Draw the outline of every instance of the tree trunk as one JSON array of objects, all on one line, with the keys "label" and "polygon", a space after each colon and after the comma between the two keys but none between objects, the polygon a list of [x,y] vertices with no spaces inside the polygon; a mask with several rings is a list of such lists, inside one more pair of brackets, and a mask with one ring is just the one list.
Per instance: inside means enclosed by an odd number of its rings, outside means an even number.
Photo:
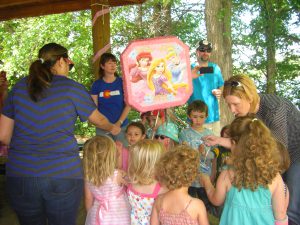
[{"label": "tree trunk", "polygon": [[266,92],[269,93],[275,93],[276,89],[275,83],[276,73],[276,62],[275,55],[276,51],[275,36],[275,19],[276,13],[273,8],[272,3],[274,1],[265,0],[263,6],[261,10],[266,22],[265,28],[265,32],[264,37],[265,35],[266,49],[266,56],[267,60],[266,64],[267,76],[267,85]]},{"label": "tree trunk", "polygon": [[[232,0],[205,0],[205,17],[207,33],[207,37],[208,41],[212,43],[213,49],[211,57],[211,61],[215,62],[221,69],[224,80],[226,80],[232,76],[232,50],[231,27],[231,16]],[[226,104],[223,98],[220,99],[220,105],[221,127],[232,122],[233,116]]]}]

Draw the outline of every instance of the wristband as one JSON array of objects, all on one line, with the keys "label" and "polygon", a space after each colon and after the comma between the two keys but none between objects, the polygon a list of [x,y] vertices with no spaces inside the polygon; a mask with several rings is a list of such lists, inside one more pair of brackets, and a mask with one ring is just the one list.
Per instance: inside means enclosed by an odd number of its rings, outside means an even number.
[{"label": "wristband", "polygon": [[122,119],[121,121],[120,119],[119,121],[122,126],[123,122]]}]

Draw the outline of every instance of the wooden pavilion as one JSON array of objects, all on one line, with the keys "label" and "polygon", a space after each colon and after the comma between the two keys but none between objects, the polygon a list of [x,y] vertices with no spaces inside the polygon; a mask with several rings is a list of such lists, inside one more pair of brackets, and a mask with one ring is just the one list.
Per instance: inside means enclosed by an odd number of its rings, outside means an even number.
[{"label": "wooden pavilion", "polygon": [[0,0],[0,21],[30,17],[40,16],[60,13],[84,10],[91,10],[93,24],[92,29],[93,39],[94,57],[93,59],[94,71],[95,76],[97,70],[98,72],[99,56],[103,53],[110,50],[110,15],[109,11],[110,7],[121,6],[135,4],[141,4],[147,0]]}]

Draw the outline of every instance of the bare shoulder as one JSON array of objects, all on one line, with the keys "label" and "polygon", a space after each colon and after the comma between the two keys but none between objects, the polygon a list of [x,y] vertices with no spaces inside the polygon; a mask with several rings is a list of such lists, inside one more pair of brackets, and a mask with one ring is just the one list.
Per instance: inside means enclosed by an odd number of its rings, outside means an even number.
[{"label": "bare shoulder", "polygon": [[269,184],[269,188],[271,193],[273,194],[273,193],[278,186],[278,185],[282,185],[283,188],[284,184],[284,183],[282,178],[280,174],[278,172],[277,174],[273,179],[271,184]]},{"label": "bare shoulder", "polygon": [[207,217],[206,208],[202,200],[196,198],[192,198],[192,199],[188,208],[187,207],[187,211],[192,218],[197,219],[200,217],[201,218],[205,218]]}]

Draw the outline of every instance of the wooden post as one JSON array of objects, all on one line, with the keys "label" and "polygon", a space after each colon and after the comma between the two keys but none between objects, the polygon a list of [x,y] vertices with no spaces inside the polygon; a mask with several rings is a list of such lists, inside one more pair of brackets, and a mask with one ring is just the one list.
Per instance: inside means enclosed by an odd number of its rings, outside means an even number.
[{"label": "wooden post", "polygon": [[91,0],[92,23],[92,29],[93,43],[94,55],[92,60],[93,64],[93,70],[95,79],[98,79],[99,61],[101,55],[106,52],[110,52],[110,22],[109,1],[107,0]]}]

